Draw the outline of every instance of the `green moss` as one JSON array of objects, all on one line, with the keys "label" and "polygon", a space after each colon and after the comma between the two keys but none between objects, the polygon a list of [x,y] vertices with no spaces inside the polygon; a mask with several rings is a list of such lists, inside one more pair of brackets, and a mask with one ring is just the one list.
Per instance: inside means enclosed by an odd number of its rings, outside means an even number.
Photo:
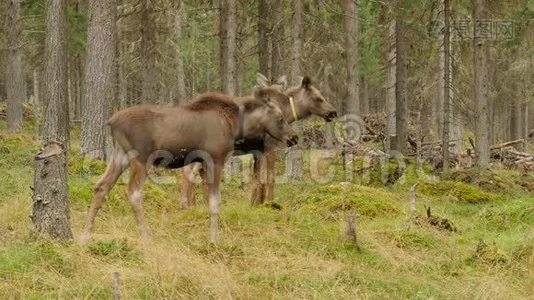
[{"label": "green moss", "polygon": [[52,269],[61,274],[66,275],[70,274],[73,270],[72,266],[65,257],[64,257],[56,250],[56,246],[47,241],[35,241],[27,240],[23,242],[15,244],[0,253],[0,277],[5,278],[11,276],[15,276],[20,273],[26,273],[35,269],[44,268],[48,270]]},{"label": "green moss", "polygon": [[517,191],[517,185],[508,177],[490,170],[469,169],[465,170],[453,170],[443,174],[442,179],[470,184],[478,187],[487,192],[501,194],[511,193]]},{"label": "green moss", "polygon": [[79,149],[71,149],[69,156],[69,174],[73,175],[94,176],[101,176],[104,172],[107,164],[103,161],[89,158],[82,155]]},{"label": "green moss", "polygon": [[398,248],[427,249],[431,249],[435,248],[437,243],[433,237],[429,234],[421,231],[395,231],[391,232],[384,232],[384,235],[395,244]]},{"label": "green moss", "polygon": [[486,192],[477,187],[469,185],[464,183],[445,180],[443,180],[436,183],[429,183],[421,181],[419,182],[418,191],[424,195],[433,196],[452,201],[469,203],[473,204],[494,201],[501,201],[506,200],[504,196]]},{"label": "green moss", "polygon": [[319,211],[324,210],[329,213],[348,211],[355,211],[360,215],[371,217],[384,216],[395,216],[399,214],[399,199],[397,195],[379,190],[375,188],[351,184],[347,184],[343,186],[339,184],[318,187],[310,193],[306,195],[304,201],[309,203],[309,207]]}]

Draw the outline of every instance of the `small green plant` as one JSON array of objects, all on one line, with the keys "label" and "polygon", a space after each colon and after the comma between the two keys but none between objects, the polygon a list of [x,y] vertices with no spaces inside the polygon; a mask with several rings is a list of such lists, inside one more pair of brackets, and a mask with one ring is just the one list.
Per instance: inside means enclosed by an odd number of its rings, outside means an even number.
[{"label": "small green plant", "polygon": [[137,258],[137,254],[133,249],[128,243],[126,239],[120,240],[114,240],[108,241],[99,241],[93,244],[89,245],[88,249],[89,253],[95,256],[115,260],[131,260]]}]

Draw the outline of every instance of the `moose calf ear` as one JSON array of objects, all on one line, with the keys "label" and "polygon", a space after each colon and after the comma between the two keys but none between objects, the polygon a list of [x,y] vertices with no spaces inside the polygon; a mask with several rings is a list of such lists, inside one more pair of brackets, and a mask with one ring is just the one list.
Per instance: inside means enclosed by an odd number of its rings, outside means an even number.
[{"label": "moose calf ear", "polygon": [[265,88],[269,86],[269,80],[263,74],[259,73],[258,72],[256,77],[257,83],[257,87],[261,88]]},{"label": "moose calf ear", "polygon": [[304,88],[308,89],[310,88],[312,84],[311,79],[307,76],[305,76],[302,80],[302,84],[301,84]]},{"label": "moose calf ear", "polygon": [[269,94],[267,90],[268,89],[262,88],[260,87],[255,90],[254,95],[256,99],[260,100],[265,103],[269,103],[270,101]]},{"label": "moose calf ear", "polygon": [[284,92],[287,88],[288,84],[287,76],[286,75],[282,75],[276,80],[276,84],[281,86],[281,87]]}]

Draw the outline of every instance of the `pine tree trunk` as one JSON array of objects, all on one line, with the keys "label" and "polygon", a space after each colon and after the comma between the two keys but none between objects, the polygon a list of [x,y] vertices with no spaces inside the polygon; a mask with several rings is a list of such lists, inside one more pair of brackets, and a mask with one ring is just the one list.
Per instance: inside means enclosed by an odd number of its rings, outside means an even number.
[{"label": "pine tree trunk", "polygon": [[65,145],[68,149],[69,137],[69,114],[67,94],[67,39],[66,0],[52,0],[47,2],[45,53],[45,71],[44,78],[46,79],[45,86],[45,99],[46,107],[45,120],[43,132],[45,144],[51,141],[55,141]]},{"label": "pine tree trunk", "polygon": [[368,80],[367,76],[363,75],[361,78],[360,100],[360,109],[362,116],[368,115],[370,112],[369,93],[368,84]]},{"label": "pine tree trunk", "polygon": [[73,237],[70,225],[70,212],[68,194],[67,161],[68,163],[67,151],[62,144],[52,142],[45,145],[44,149],[35,157],[34,166],[35,170],[33,198],[33,212],[31,218],[36,228],[39,232],[48,234],[50,237],[62,240],[71,240]]},{"label": "pine tree trunk", "polygon": [[7,106],[7,126],[9,132],[18,132],[22,130],[23,120],[23,109],[22,104],[26,99],[25,82],[22,58],[21,39],[22,28],[20,20],[21,0],[6,1],[8,6],[7,9],[6,28],[7,44],[7,65],[5,77],[6,79]]},{"label": "pine tree trunk", "polygon": [[[292,40],[291,57],[290,84],[300,86],[301,82],[299,81],[301,74],[301,62],[302,40],[302,25],[303,5],[302,0],[295,0],[293,3],[293,14],[291,32]],[[303,172],[302,151],[300,150],[302,145],[302,139],[299,139],[299,144],[291,149],[289,156],[294,158],[288,161],[288,178],[295,180],[300,178]],[[296,132],[301,136],[302,131],[298,123],[294,127]]]},{"label": "pine tree trunk", "polygon": [[185,81],[185,77],[181,48],[180,50],[182,31],[182,24],[184,15],[183,12],[183,7],[185,4],[181,0],[177,2],[177,6],[175,9],[174,24],[173,31],[175,47],[176,51],[174,55],[175,55],[176,70],[177,76],[176,81],[176,87],[175,104],[185,103],[186,99],[187,99]]},{"label": "pine tree trunk", "polygon": [[449,154],[450,128],[451,112],[450,93],[450,28],[449,23],[450,19],[449,12],[449,0],[443,0],[443,19],[444,23],[443,42],[443,63],[441,72],[443,76],[443,116],[442,139],[443,170],[446,171],[449,167]]},{"label": "pine tree trunk", "polygon": [[477,22],[484,21],[489,17],[486,10],[485,4],[486,0],[475,0],[473,6],[473,17],[475,24],[474,47],[474,70],[475,84],[474,88],[475,94],[475,110],[478,114],[475,114],[476,121],[475,134],[477,162],[477,166],[484,169],[489,168],[490,155],[489,142],[489,117],[488,113],[489,97],[489,70],[488,66],[489,52],[489,44],[485,37],[481,35],[477,28]]},{"label": "pine tree trunk", "polygon": [[387,127],[386,129],[389,141],[389,148],[392,149],[396,143],[396,137],[397,133],[396,126],[396,100],[395,96],[396,92],[396,47],[395,43],[396,31],[395,20],[391,20],[388,29],[388,38],[389,44],[387,73],[386,78],[386,100],[387,122]]},{"label": "pine tree trunk", "polygon": [[302,76],[301,71],[301,59],[302,37],[302,19],[303,7],[302,0],[293,0],[293,11],[291,32],[292,44],[291,51],[292,49],[291,58],[290,83],[294,85],[301,83],[296,81],[298,81],[299,76]]},{"label": "pine tree trunk", "polygon": [[156,37],[157,33],[155,21],[155,14],[154,10],[155,0],[141,0],[143,1],[141,16],[141,55],[142,77],[142,81],[141,102],[146,104],[151,103],[158,103],[158,93],[156,65]]},{"label": "pine tree trunk", "polygon": [[404,17],[402,13],[399,13],[403,10],[402,6],[397,9],[395,37],[396,45],[396,83],[395,88],[396,110],[396,141],[395,146],[393,149],[403,154],[407,154],[408,114],[408,107],[406,94],[407,61],[405,56],[407,55],[406,26],[404,22]]},{"label": "pine tree trunk", "polygon": [[[346,0],[346,14],[345,18],[346,28],[346,47],[347,69],[347,97],[343,104],[343,113],[347,115],[353,114],[360,115],[360,107],[358,91],[359,87],[358,64],[358,10],[355,0]],[[354,130],[352,128],[347,128],[347,135]],[[348,138],[354,138],[353,136]]]},{"label": "pine tree trunk", "polygon": [[84,106],[82,112],[81,151],[86,155],[93,158],[105,159],[106,155],[106,137],[109,133],[106,123],[111,114],[113,102],[116,94],[115,75],[115,64],[116,44],[115,40],[116,36],[116,10],[117,6],[114,0],[107,1],[89,1],[89,8],[90,21],[88,31],[88,40],[87,63],[85,71],[84,100]]},{"label": "pine tree trunk", "polygon": [[221,68],[220,66],[221,74],[221,88],[224,93],[231,95],[235,95],[236,89],[236,80],[237,76],[236,71],[236,32],[237,28],[236,17],[236,4],[235,0],[221,0],[221,19],[220,32]]},{"label": "pine tree trunk", "polygon": [[68,187],[67,148],[69,137],[68,106],[66,88],[67,82],[66,61],[67,53],[66,0],[50,0],[47,4],[46,17],[45,62],[46,81],[45,90],[45,100],[47,104],[44,131],[44,149],[35,157],[34,188],[32,220],[36,229],[40,232],[61,240],[72,240],[68,194]]},{"label": "pine tree trunk", "polygon": [[265,0],[259,0],[258,9],[258,44],[259,66],[259,72],[268,78],[271,78],[270,61],[270,34],[270,5],[269,1]]},{"label": "pine tree trunk", "polygon": [[271,4],[271,13],[273,25],[272,28],[272,37],[271,41],[272,45],[271,60],[271,80],[274,81],[278,78],[283,75],[283,63],[285,55],[285,34],[283,0],[274,0]]}]

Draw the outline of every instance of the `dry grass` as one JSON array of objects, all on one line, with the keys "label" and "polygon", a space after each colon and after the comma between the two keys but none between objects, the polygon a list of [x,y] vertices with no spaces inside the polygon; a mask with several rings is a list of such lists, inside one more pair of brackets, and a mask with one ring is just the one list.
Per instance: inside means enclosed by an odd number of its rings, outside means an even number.
[{"label": "dry grass", "polygon": [[[0,200],[0,299],[15,298],[45,299],[49,298],[106,299],[111,298],[111,276],[114,271],[121,273],[123,299],[176,299],[185,298],[208,299],[281,299],[427,298],[528,299],[534,287],[534,216],[532,212],[533,197],[528,194],[517,194],[504,200],[475,204],[445,201],[439,196],[428,195],[424,198],[436,214],[452,220],[459,230],[454,233],[412,224],[408,217],[407,190],[349,186],[349,193],[335,184],[321,188],[306,182],[284,184],[279,187],[277,201],[283,206],[281,211],[265,208],[250,208],[247,199],[248,193],[232,183],[224,185],[221,221],[221,243],[216,246],[208,244],[208,212],[203,204],[186,211],[178,211],[179,188],[175,185],[147,184],[145,206],[153,237],[151,241],[139,240],[134,219],[123,193],[124,185],[117,186],[97,217],[94,240],[90,245],[59,244],[34,235],[28,215],[31,209],[31,164],[9,164],[28,155],[24,149],[32,141],[25,138],[22,144],[5,143],[0,146],[9,147],[10,154],[0,158],[0,181],[9,183],[10,196]],[[390,201],[395,213],[385,214],[363,214],[358,219],[358,247],[346,241],[343,236],[344,219],[349,210],[338,210],[332,199],[343,199],[345,193],[349,197],[363,195],[356,202],[348,202],[355,211],[366,201]],[[81,233],[94,179],[86,174],[73,174],[70,178],[73,229],[76,236]],[[364,208],[382,211],[383,205],[369,205]]]}]

